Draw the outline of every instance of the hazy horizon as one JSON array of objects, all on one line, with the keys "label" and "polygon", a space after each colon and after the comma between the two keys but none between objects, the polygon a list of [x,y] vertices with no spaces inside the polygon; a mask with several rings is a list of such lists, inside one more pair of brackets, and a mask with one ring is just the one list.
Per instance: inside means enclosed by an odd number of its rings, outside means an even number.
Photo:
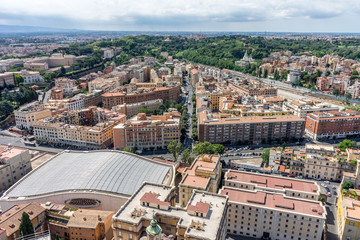
[{"label": "hazy horizon", "polygon": [[33,0],[30,6],[26,0],[15,1],[3,0],[0,12],[0,25],[7,25],[32,26],[99,31],[175,31],[216,32],[283,32],[308,33],[312,32],[323,33],[359,33],[357,24],[360,20],[360,1],[352,0],[335,1],[331,0],[306,0],[302,1],[288,0],[244,0],[240,1],[220,0],[196,0],[190,1],[182,0],[171,2],[160,0],[147,1],[139,0],[135,2],[120,0],[110,0],[106,1],[92,0],[87,1],[83,0],[72,1],[68,0],[58,1],[50,3],[44,0]]}]

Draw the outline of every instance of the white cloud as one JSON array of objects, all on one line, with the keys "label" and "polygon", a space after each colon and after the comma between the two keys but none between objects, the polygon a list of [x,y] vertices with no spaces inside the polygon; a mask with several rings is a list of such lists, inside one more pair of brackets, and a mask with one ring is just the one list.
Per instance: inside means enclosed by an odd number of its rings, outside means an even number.
[{"label": "white cloud", "polygon": [[360,11],[360,5],[359,0],[263,0],[178,0],[174,1],[162,0],[62,0],[50,0],[1,0],[0,19],[2,14],[19,21],[20,18],[26,22],[26,18],[37,19],[53,18],[61,21],[70,22],[72,21],[79,25],[89,24],[100,25],[108,24],[115,25],[124,25],[128,24],[139,25],[162,25],[201,24],[221,23],[228,22],[238,23],[245,22],[282,20],[298,18],[299,19],[313,19],[332,18],[351,13],[358,14]]}]

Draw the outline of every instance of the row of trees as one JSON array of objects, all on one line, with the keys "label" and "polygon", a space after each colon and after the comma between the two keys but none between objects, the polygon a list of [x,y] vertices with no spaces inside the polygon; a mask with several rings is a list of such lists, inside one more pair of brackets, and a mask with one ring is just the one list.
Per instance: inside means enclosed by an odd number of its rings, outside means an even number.
[{"label": "row of trees", "polygon": [[212,144],[208,142],[201,143],[197,143],[192,151],[188,148],[182,150],[182,143],[180,142],[176,142],[175,140],[169,144],[167,148],[168,148],[168,150],[172,155],[175,161],[177,161],[181,155],[181,161],[184,163],[191,165],[194,160],[194,157],[190,155],[193,154],[196,156],[206,154],[213,154],[217,155],[222,154],[225,152],[225,148],[223,145],[219,144]]}]

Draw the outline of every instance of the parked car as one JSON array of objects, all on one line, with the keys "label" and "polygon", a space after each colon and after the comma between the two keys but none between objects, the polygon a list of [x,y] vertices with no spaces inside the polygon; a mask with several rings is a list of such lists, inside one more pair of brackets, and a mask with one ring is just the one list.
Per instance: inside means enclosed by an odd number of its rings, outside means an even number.
[{"label": "parked car", "polygon": [[288,176],[294,178],[296,176],[293,174],[291,174]]},{"label": "parked car", "polygon": [[332,185],[332,188],[334,189],[338,188],[334,185]]},{"label": "parked car", "polygon": [[331,193],[329,191],[327,195],[329,197],[331,197]]},{"label": "parked car", "polygon": [[324,181],[324,183],[329,184],[331,183],[328,181]]}]

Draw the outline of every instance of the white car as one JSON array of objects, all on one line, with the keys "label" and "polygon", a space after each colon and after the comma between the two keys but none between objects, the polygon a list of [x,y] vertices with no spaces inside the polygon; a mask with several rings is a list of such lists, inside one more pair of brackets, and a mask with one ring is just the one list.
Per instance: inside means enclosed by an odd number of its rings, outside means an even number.
[{"label": "white car", "polygon": [[338,188],[334,185],[332,185],[332,188],[334,189]]},{"label": "white car", "polygon": [[324,183],[329,184],[331,183],[328,181],[324,181]]}]

